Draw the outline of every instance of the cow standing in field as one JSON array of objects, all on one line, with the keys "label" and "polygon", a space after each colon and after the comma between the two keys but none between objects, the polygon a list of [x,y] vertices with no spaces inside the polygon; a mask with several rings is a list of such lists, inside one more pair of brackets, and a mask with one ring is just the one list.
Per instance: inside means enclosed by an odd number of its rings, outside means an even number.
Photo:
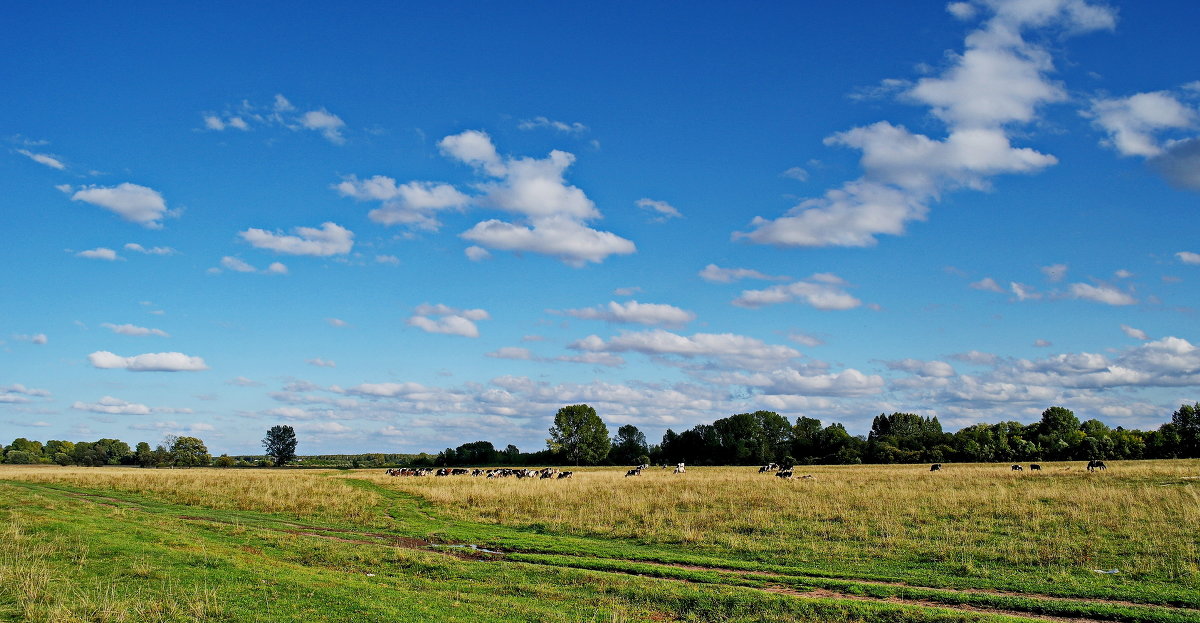
[{"label": "cow standing in field", "polygon": [[676,467],[673,473],[677,474],[684,473],[686,472],[685,468],[685,464],[681,461]]},{"label": "cow standing in field", "polygon": [[940,471],[942,468],[942,464],[938,463],[934,463],[936,464],[931,465],[930,470],[932,472],[936,471]]},{"label": "cow standing in field", "polygon": [[1030,471],[1039,471],[1039,473],[1042,469],[1040,465],[1041,464],[1031,464],[1030,467]]},{"label": "cow standing in field", "polygon": [[792,468],[787,468],[785,469],[780,469],[775,475],[780,478],[785,479],[793,479],[793,472]]},{"label": "cow standing in field", "polygon": [[563,471],[558,473],[557,477],[558,479],[571,478],[574,472],[570,471]]},{"label": "cow standing in field", "polygon": [[640,467],[641,466],[628,470],[624,477],[636,476],[640,476],[642,471]]},{"label": "cow standing in field", "polygon": [[1101,460],[1090,460],[1087,465],[1087,470],[1091,472],[1099,470],[1106,470],[1106,464]]},{"label": "cow standing in field", "polygon": [[1011,465],[1011,471],[1023,471],[1023,467],[1020,465],[1015,464]]}]

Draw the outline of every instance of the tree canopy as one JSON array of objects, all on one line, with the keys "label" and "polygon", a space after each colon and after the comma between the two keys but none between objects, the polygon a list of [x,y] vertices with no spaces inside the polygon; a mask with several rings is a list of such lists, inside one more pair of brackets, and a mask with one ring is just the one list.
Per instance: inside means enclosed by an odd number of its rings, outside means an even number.
[{"label": "tree canopy", "polygon": [[296,458],[297,439],[293,427],[286,425],[275,425],[268,430],[262,442],[266,454],[274,459],[275,465],[284,465]]},{"label": "tree canopy", "polygon": [[550,429],[550,438],[547,443],[553,449],[557,448],[568,461],[576,465],[598,463],[606,458],[611,448],[608,430],[601,418],[597,415],[595,409],[585,404],[561,407],[555,415],[554,424]]}]

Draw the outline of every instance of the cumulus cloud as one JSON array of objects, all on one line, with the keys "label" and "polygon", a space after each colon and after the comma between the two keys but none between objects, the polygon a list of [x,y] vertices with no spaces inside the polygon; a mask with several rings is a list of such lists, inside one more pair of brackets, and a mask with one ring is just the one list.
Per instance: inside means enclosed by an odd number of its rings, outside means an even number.
[{"label": "cumulus cloud", "polygon": [[441,304],[433,305],[423,304],[416,308],[413,315],[407,320],[407,324],[430,333],[453,335],[475,338],[480,335],[476,322],[489,319],[490,315],[484,309],[472,309],[462,310]]},{"label": "cumulus cloud", "polygon": [[889,369],[902,371],[924,377],[944,378],[956,376],[954,368],[949,364],[945,362],[935,360],[931,361],[926,361],[910,358],[901,360],[884,362]]},{"label": "cumulus cloud", "polygon": [[114,261],[122,259],[113,249],[103,247],[99,247],[94,249],[86,250],[75,253],[76,257],[88,259],[95,259],[107,261]]},{"label": "cumulus cloud", "polygon": [[611,255],[628,255],[637,251],[634,243],[613,233],[595,230],[569,217],[554,216],[536,219],[530,227],[494,219],[481,222],[462,234],[463,238],[488,248],[505,251],[538,253],[555,257],[569,265],[579,267],[589,262],[599,263]]},{"label": "cumulus cloud", "polygon": [[126,357],[120,356],[108,351],[96,351],[87,356],[92,366],[101,369],[124,369],[135,372],[150,371],[175,372],[182,371],[200,371],[209,369],[201,357],[190,356],[177,352],[149,353]]},{"label": "cumulus cloud", "polygon": [[256,248],[266,249],[281,253],[294,255],[327,256],[348,254],[353,246],[354,233],[332,222],[325,222],[320,228],[298,227],[293,229],[294,235],[285,235],[279,232],[270,232],[261,229],[251,228],[238,234],[241,238]]},{"label": "cumulus cloud", "polygon": [[375,222],[385,225],[407,225],[417,229],[436,231],[441,225],[435,215],[440,210],[462,210],[471,203],[471,197],[448,184],[433,182],[415,181],[398,185],[394,179],[379,174],[363,181],[352,175],[333,187],[342,195],[362,201],[381,201],[382,206],[369,212],[368,217]]},{"label": "cumulus cloud", "polygon": [[17,153],[23,155],[40,164],[59,170],[63,170],[67,167],[58,157],[47,154],[40,153],[36,153],[23,149],[16,149]]},{"label": "cumulus cloud", "polygon": [[235,272],[248,273],[254,273],[272,275],[279,275],[288,274],[287,266],[279,262],[273,262],[265,269],[261,270],[239,258],[231,256],[223,256],[220,262],[220,268],[215,267],[208,270],[209,273],[220,273],[223,269]]},{"label": "cumulus cloud", "polygon": [[142,327],[130,324],[124,324],[118,325],[110,323],[102,323],[102,327],[107,328],[113,332],[121,335],[134,336],[150,336],[169,337],[169,334],[164,331],[159,329]]},{"label": "cumulus cloud", "polygon": [[665,222],[670,219],[675,218],[682,218],[683,216],[677,209],[666,202],[647,198],[641,198],[635,202],[638,207],[651,213],[653,216],[653,222]]},{"label": "cumulus cloud", "polygon": [[679,327],[685,325],[695,319],[695,313],[670,305],[641,303],[635,300],[624,303],[613,302],[588,308],[564,310],[558,313],[582,319],[601,320],[611,323],[632,323],[648,325],[659,325],[671,327]]},{"label": "cumulus cloud", "polygon": [[113,187],[88,186],[78,190],[70,197],[74,201],[82,201],[111,211],[127,221],[139,224],[150,229],[158,229],[162,227],[161,221],[168,213],[165,200],[159,192],[147,187],[130,183],[123,183]]},{"label": "cumulus cloud", "polygon": [[485,356],[500,359],[523,360],[534,360],[533,352],[526,348],[518,347],[503,347],[492,352],[486,353]]},{"label": "cumulus cloud", "polygon": [[733,302],[734,306],[754,308],[795,301],[801,302],[821,310],[845,310],[859,307],[863,303],[844,290],[846,283],[835,275],[827,274],[815,274],[808,279],[787,284],[779,285],[760,290],[745,290]]},{"label": "cumulus cloud", "polygon": [[332,143],[340,145],[345,143],[345,139],[341,132],[345,125],[344,121],[337,116],[323,109],[305,112],[300,118],[300,123],[304,128],[321,132],[324,137]]},{"label": "cumulus cloud", "polygon": [[1200,253],[1198,253],[1183,251],[1175,254],[1175,257],[1185,264],[1200,264]]},{"label": "cumulus cloud", "polygon": [[1173,95],[1165,91],[1157,91],[1136,94],[1125,98],[1101,99],[1093,100],[1089,113],[1095,125],[1105,130],[1109,137],[1106,143],[1116,149],[1121,155],[1130,156],[1154,157],[1164,153],[1164,148],[1157,140],[1155,135],[1163,130],[1191,128],[1195,126],[1198,118],[1196,111],[1183,104]]},{"label": "cumulus cloud", "polygon": [[[1011,145],[1012,126],[1034,122],[1040,105],[1066,100],[1065,90],[1047,77],[1053,68],[1049,51],[1024,39],[1023,31],[1060,26],[1074,33],[1112,27],[1114,18],[1109,10],[1076,0],[1051,3],[989,3],[977,6],[995,13],[982,27],[967,35],[964,52],[953,57],[951,66],[939,75],[920,79],[903,94],[907,99],[931,107],[933,115],[944,123],[949,131],[943,139],[930,138],[885,121],[835,134],[824,143],[860,150],[864,176],[827,191],[823,196],[802,201],[778,219],[754,218],[749,232],[735,232],[734,239],[781,246],[873,246],[879,234],[902,235],[908,223],[926,219],[930,205],[946,191],[960,188],[988,190],[991,178],[1000,174],[1035,173],[1058,162],[1054,156]],[[976,6],[957,3],[951,11],[960,17],[974,16]]]},{"label": "cumulus cloud", "polygon": [[709,264],[698,274],[702,279],[715,283],[730,283],[746,279],[752,279],[774,281],[785,281],[790,279],[789,277],[768,275],[757,270],[741,268],[721,268],[714,264]]}]

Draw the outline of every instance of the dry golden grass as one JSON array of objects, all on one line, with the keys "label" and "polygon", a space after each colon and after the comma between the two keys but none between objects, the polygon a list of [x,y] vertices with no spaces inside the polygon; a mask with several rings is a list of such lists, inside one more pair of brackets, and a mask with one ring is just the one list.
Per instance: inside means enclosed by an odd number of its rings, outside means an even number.
[{"label": "dry golden grass", "polygon": [[641,539],[649,543],[683,543],[797,564],[897,561],[943,563],[971,574],[988,574],[988,567],[1036,569],[1042,573],[1069,573],[1084,568],[1122,568],[1122,573],[1143,574],[1170,580],[1200,581],[1200,479],[1200,461],[1114,462],[1106,473],[1087,473],[1081,463],[1045,463],[1041,473],[1010,471],[1008,465],[954,464],[932,474],[925,465],[797,467],[796,480],[784,481],[751,467],[689,468],[685,475],[654,469],[639,477],[624,477],[624,469],[584,469],[568,480],[491,480],[466,476],[414,478],[370,474],[372,482],[428,498],[452,517],[519,526],[539,525],[556,532]]},{"label": "dry golden grass", "polygon": [[98,468],[0,465],[0,479],[24,480],[151,495],[175,503],[222,510],[252,511],[349,521],[365,521],[371,517],[372,508],[378,501],[378,494],[349,486],[339,480],[320,477],[314,472],[293,470],[287,471],[193,469],[151,469],[112,467]]}]

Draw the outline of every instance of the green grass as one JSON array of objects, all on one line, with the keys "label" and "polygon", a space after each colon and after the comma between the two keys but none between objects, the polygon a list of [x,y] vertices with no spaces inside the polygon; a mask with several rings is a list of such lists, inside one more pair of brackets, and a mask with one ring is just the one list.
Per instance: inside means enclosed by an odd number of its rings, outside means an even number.
[{"label": "green grass", "polygon": [[[63,479],[40,481],[10,479],[0,470],[0,621],[600,621],[859,622],[863,623],[1004,622],[1052,617],[1133,623],[1183,623],[1200,621],[1200,597],[1189,582],[1123,575],[1077,574],[1065,582],[1028,575],[1001,560],[992,574],[956,573],[958,562],[926,561],[895,555],[849,565],[779,564],[786,556],[763,556],[762,552],[607,535],[566,533],[552,521],[511,525],[463,518],[459,511],[351,472],[328,479],[372,504],[350,513],[245,510],[239,503],[187,503],[191,497],[130,486],[85,487]],[[464,559],[465,549],[436,546],[474,544],[504,552]],[[229,472],[211,471],[212,478],[226,478]],[[327,478],[308,472],[296,478]]]}]

